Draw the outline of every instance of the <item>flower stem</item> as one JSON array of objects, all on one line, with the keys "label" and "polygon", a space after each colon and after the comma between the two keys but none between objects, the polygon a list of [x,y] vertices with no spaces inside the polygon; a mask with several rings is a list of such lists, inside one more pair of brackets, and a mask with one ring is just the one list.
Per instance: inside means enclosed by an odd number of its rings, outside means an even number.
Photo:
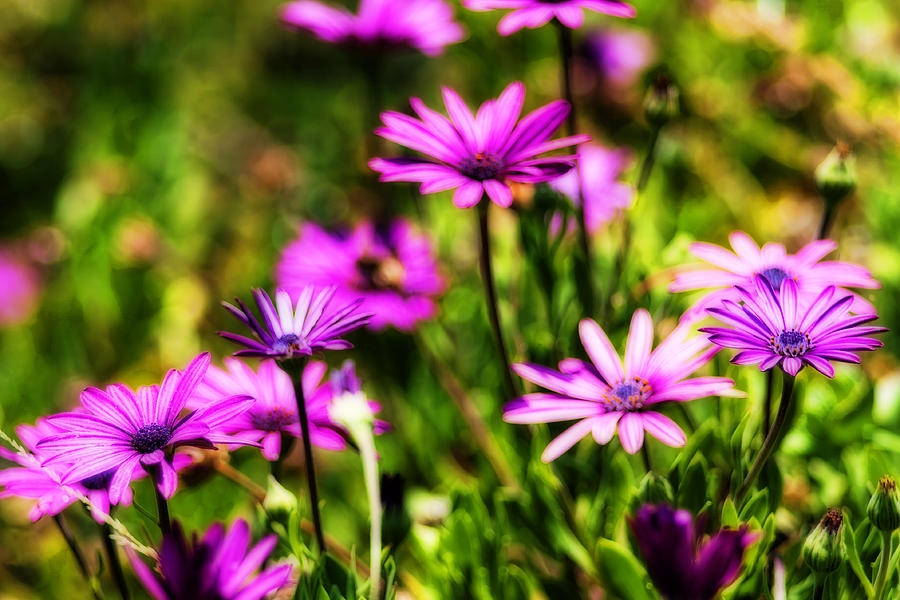
[{"label": "flower stem", "polygon": [[652,126],[651,135],[648,143],[647,150],[640,167],[639,176],[636,186],[636,191],[639,192],[643,191],[649,181],[649,177],[655,164],[657,145],[661,129],[661,126]]},{"label": "flower stem", "polygon": [[892,551],[892,531],[882,531],[881,552],[879,564],[879,569],[876,578],[874,588],[873,600],[882,600],[886,585]]},{"label": "flower stem", "polygon": [[60,513],[52,517],[56,525],[67,544],[80,571],[91,589],[92,596],[97,600],[101,600],[103,598],[98,581],[91,573],[82,551],[77,541],[62,514]]},{"label": "flower stem", "polygon": [[491,260],[489,222],[488,223],[489,202],[481,201],[478,206],[480,242],[480,266],[485,292],[489,319],[496,339],[497,348],[501,360],[504,380],[506,387],[507,395],[511,398],[516,395],[516,389],[511,375],[510,364],[500,324],[497,298]]},{"label": "flower stem", "polygon": [[[562,89],[565,99],[569,105],[569,112],[567,116],[567,135],[574,136],[577,132],[577,117],[571,82],[573,50],[572,30],[564,25],[558,20],[554,18],[553,23],[557,28],[559,39],[561,78]],[[584,272],[580,278],[576,272],[576,281],[579,287],[583,288],[582,299],[585,304],[584,311],[586,315],[593,315],[595,308],[594,302],[593,271],[589,234],[587,230],[586,213],[586,204],[582,195],[579,177],[579,184],[576,188],[578,196],[578,208],[579,242],[584,259]],[[577,152],[577,148],[572,148],[573,153]]]},{"label": "flower stem", "polygon": [[762,422],[762,431],[764,438],[768,435],[770,428],[771,408],[774,374],[774,369],[771,369],[766,372],[766,381],[764,403]]},{"label": "flower stem", "polygon": [[276,460],[270,462],[270,472],[276,480],[281,481],[283,468],[283,461],[293,449],[296,437],[289,435],[285,435],[281,434],[281,444],[279,454]]},{"label": "flower stem", "polygon": [[378,459],[371,427],[361,427],[354,427],[353,435],[358,445],[363,465],[364,476],[370,511],[370,600],[378,600],[381,596],[381,577],[382,531],[382,508],[378,470]]},{"label": "flower stem", "polygon": [[828,235],[835,217],[838,203],[830,201],[825,201],[824,211],[817,237],[818,240],[825,239]]},{"label": "flower stem", "polygon": [[157,505],[158,525],[163,536],[168,536],[171,532],[171,521],[168,508],[167,500],[159,489],[159,484],[161,476],[160,468],[157,464],[149,468]]},{"label": "flower stem", "polygon": [[122,600],[129,600],[131,597],[118,554],[118,548],[112,537],[113,532],[111,526],[107,523],[103,523],[100,527],[100,535],[110,568],[111,573]]},{"label": "flower stem", "polygon": [[784,372],[781,398],[777,414],[772,427],[765,438],[762,446],[749,472],[736,495],[736,503],[739,504],[754,483],[767,462],[776,446],[786,422],[792,396],[795,378],[786,372]]},{"label": "flower stem", "polygon": [[309,421],[307,413],[302,383],[302,377],[305,361],[301,359],[293,359],[288,361],[291,366],[290,372],[293,382],[300,420],[309,495],[311,507],[311,513],[315,531],[315,535],[320,555],[327,550],[325,543],[320,514],[318,493],[310,434]]},{"label": "flower stem", "polygon": [[644,464],[646,469],[648,473],[652,471],[652,465],[646,441],[641,447],[641,452]]}]

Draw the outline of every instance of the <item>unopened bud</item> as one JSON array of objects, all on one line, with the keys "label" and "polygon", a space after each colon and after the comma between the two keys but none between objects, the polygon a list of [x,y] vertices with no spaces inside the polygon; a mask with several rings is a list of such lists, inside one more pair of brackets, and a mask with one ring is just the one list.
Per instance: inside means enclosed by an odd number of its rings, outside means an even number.
[{"label": "unopened bud", "polygon": [[819,523],[806,539],[802,548],[802,558],[812,571],[819,573],[828,573],[837,569],[843,559],[843,551],[840,537],[843,517],[842,512],[838,509],[833,508],[828,510]]},{"label": "unopened bud", "polygon": [[900,527],[900,496],[894,479],[886,475],[880,479],[877,489],[867,505],[867,514],[872,524],[881,531],[891,532]]},{"label": "unopened bud", "polygon": [[295,495],[282,486],[271,473],[268,477],[268,482],[265,499],[263,503],[263,507],[266,513],[272,520],[280,522],[287,522],[291,514],[298,510],[298,501]]},{"label": "unopened bud", "polygon": [[648,91],[644,100],[644,113],[647,120],[653,127],[659,128],[678,115],[679,109],[679,93],[678,89],[667,75],[661,74]]},{"label": "unopened bud", "polygon": [[856,161],[848,146],[843,143],[838,143],[817,168],[815,172],[815,181],[818,191],[827,203],[838,203],[845,199],[856,187]]},{"label": "unopened bud", "polygon": [[671,485],[667,479],[654,471],[650,471],[644,477],[640,483],[637,494],[637,498],[640,504],[673,504],[674,493]]}]

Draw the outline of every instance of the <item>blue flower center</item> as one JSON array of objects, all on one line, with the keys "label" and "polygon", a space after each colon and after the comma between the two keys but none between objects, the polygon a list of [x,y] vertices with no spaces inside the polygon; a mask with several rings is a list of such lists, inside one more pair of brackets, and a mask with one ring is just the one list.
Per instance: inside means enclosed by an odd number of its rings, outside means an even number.
[{"label": "blue flower center", "polygon": [[83,487],[89,490],[98,490],[107,489],[116,470],[117,469],[111,469],[104,472],[84,479],[79,482]]},{"label": "blue flower center", "polygon": [[502,167],[502,162],[493,155],[484,153],[478,153],[473,157],[467,157],[462,160],[460,166],[460,172],[468,178],[478,181],[482,181],[496,178]]},{"label": "blue flower center", "polygon": [[811,340],[807,334],[794,330],[786,330],[770,338],[770,342],[774,351],[781,356],[790,357],[794,357],[801,356],[808,352],[811,346]]},{"label": "blue flower center", "polygon": [[148,454],[165,447],[168,443],[172,436],[172,431],[169,426],[161,424],[149,424],[143,426],[133,434],[131,444],[136,451],[143,454]]},{"label": "blue flower center", "polygon": [[264,431],[273,432],[281,431],[298,420],[297,415],[282,408],[274,408],[266,410],[262,410],[254,412],[250,415],[251,422],[254,428]]},{"label": "blue flower center", "polygon": [[631,411],[641,409],[650,396],[652,391],[649,383],[644,379],[637,377],[633,377],[624,379],[611,387],[609,393],[604,395],[604,401],[600,402],[608,411],[621,410]]},{"label": "blue flower center", "polygon": [[788,273],[782,269],[777,267],[770,267],[758,273],[766,278],[774,290],[779,290],[783,281],[789,277]]},{"label": "blue flower center", "polygon": [[277,340],[272,345],[273,351],[278,354],[290,355],[296,352],[301,352],[306,354],[310,354],[310,347],[304,338],[292,333],[283,336]]}]

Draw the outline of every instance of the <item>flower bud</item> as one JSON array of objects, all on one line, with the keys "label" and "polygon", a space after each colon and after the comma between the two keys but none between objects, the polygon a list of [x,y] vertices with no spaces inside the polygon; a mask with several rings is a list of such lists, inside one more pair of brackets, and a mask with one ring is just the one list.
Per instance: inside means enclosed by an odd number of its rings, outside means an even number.
[{"label": "flower bud", "polygon": [[268,516],[273,520],[279,522],[287,522],[291,514],[298,510],[298,501],[295,495],[290,492],[281,485],[271,473],[268,477],[268,482],[265,499],[263,503],[263,508]]},{"label": "flower bud", "polygon": [[644,113],[647,120],[653,127],[658,128],[663,126],[670,120],[678,115],[679,109],[679,93],[678,89],[667,75],[661,74],[648,91],[644,100]]},{"label": "flower bud", "polygon": [[872,524],[878,529],[885,532],[891,532],[900,527],[900,498],[895,481],[892,477],[886,475],[880,479],[877,489],[871,498],[867,506],[867,514]]},{"label": "flower bud", "polygon": [[846,144],[838,143],[817,168],[815,172],[815,181],[818,191],[826,202],[835,204],[841,202],[856,188],[856,169],[855,158]]},{"label": "flower bud", "polygon": [[815,528],[806,539],[802,548],[802,556],[804,561],[814,572],[823,574],[831,572],[837,569],[843,559],[843,551],[840,537],[843,517],[842,513],[839,509],[833,508],[827,511]]},{"label": "flower bud", "polygon": [[671,485],[667,479],[654,471],[650,471],[644,477],[640,483],[637,494],[637,498],[640,504],[673,504],[674,493]]}]

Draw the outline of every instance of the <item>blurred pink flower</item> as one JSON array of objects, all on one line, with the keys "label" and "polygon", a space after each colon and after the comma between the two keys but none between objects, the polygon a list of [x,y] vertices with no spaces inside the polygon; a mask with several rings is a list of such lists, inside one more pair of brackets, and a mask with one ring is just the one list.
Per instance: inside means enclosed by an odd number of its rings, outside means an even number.
[{"label": "blurred pink flower", "polygon": [[567,27],[574,29],[581,27],[584,19],[582,8],[612,16],[631,18],[635,16],[635,9],[624,2],[613,0],[463,0],[464,7],[474,11],[486,11],[498,9],[512,9],[513,11],[502,18],[498,25],[498,32],[502,35],[509,35],[524,27],[535,28],[545,25],[554,18]]},{"label": "blurred pink flower", "polygon": [[0,327],[18,324],[28,319],[37,307],[41,285],[36,270],[16,258],[11,254],[0,249]]},{"label": "blurred pink flower", "polygon": [[588,59],[590,65],[607,81],[619,86],[632,84],[655,57],[655,51],[652,40],[649,36],[641,31],[618,28],[610,28],[591,33],[582,46],[582,55]]},{"label": "blurred pink flower", "polygon": [[464,31],[453,19],[453,12],[450,4],[441,0],[360,0],[358,15],[354,15],[342,7],[334,8],[312,0],[302,0],[282,5],[281,18],[286,25],[309,31],[325,42],[380,48],[414,48],[429,56],[440,55],[446,46],[460,41],[464,36]]}]

